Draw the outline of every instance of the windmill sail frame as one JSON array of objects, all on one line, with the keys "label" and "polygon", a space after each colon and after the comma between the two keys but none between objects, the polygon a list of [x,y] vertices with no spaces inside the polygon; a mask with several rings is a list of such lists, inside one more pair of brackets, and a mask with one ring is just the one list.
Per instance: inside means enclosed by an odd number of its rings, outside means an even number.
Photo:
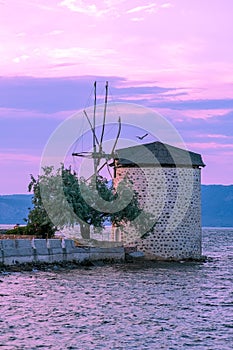
[{"label": "windmill sail frame", "polygon": [[[103,144],[105,132],[106,120],[107,113],[108,95],[108,81],[106,81],[105,88],[105,98],[104,105],[103,120],[101,132],[100,141],[97,137],[96,132],[96,117],[97,97],[96,99],[97,93],[97,84],[95,80],[94,85],[94,100],[93,119],[93,123],[87,114],[86,110],[83,110],[84,115],[86,118],[91,129],[92,133],[93,152],[73,152],[71,156],[75,156],[85,158],[93,159],[94,173],[91,177],[94,175],[96,177],[98,176],[100,171],[106,166],[109,173],[112,178],[108,162],[115,157],[115,149],[121,133],[121,117],[118,118],[118,129],[117,133],[111,152],[109,153],[104,152],[103,148]],[[100,166],[101,159],[105,159],[105,162]],[[98,150],[96,149],[98,145]]]}]

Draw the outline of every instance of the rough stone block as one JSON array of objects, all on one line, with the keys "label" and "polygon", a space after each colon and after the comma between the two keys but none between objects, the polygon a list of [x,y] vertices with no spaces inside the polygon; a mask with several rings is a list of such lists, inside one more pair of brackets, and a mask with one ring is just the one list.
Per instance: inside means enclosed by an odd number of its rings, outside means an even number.
[{"label": "rough stone block", "polygon": [[103,248],[91,247],[90,250],[90,260],[94,261],[97,260],[104,260],[108,259],[113,260],[123,260],[125,257],[125,252],[123,247],[107,248]]},{"label": "rough stone block", "polygon": [[52,262],[58,262],[63,261],[64,257],[64,250],[62,247],[62,241],[59,239],[48,239],[47,244],[49,255],[49,261]]},{"label": "rough stone block", "polygon": [[0,263],[3,263],[4,261],[3,251],[0,246]]},{"label": "rough stone block", "polygon": [[69,239],[65,239],[64,242],[65,248],[67,255],[68,253],[72,253],[74,252],[76,248],[73,240]]},{"label": "rough stone block", "polygon": [[61,240],[59,239],[48,239],[47,244],[48,249],[52,251],[54,253],[59,253],[59,254],[63,253]]},{"label": "rough stone block", "polygon": [[17,239],[15,241],[15,246],[17,251],[17,255],[22,256],[29,256],[33,255],[33,250],[31,240]]},{"label": "rough stone block", "polygon": [[90,248],[88,247],[75,247],[75,249],[74,253],[72,253],[68,254],[69,258],[69,259],[74,260],[78,262],[82,262],[86,260],[91,260],[90,253]]},{"label": "rough stone block", "polygon": [[39,262],[49,262],[49,252],[47,247],[47,243],[46,240],[40,239],[35,239],[34,242],[34,247],[36,248],[33,248],[33,257],[34,261]]},{"label": "rough stone block", "polygon": [[7,265],[10,265],[18,263],[25,263],[32,262],[33,260],[33,251],[30,240],[15,240],[7,239],[1,241],[1,245],[2,249],[1,250],[2,262]]},{"label": "rough stone block", "polygon": [[10,249],[15,249],[15,240],[7,239],[1,241],[2,248],[3,250]]},{"label": "rough stone block", "polygon": [[34,244],[37,256],[38,255],[47,255],[49,254],[47,246],[47,241],[44,239],[35,239],[34,242]]},{"label": "rough stone block", "polygon": [[6,240],[2,240],[2,247],[3,259],[5,262],[5,258],[8,257],[14,257],[18,255],[18,250],[16,249],[15,240],[8,239]]}]

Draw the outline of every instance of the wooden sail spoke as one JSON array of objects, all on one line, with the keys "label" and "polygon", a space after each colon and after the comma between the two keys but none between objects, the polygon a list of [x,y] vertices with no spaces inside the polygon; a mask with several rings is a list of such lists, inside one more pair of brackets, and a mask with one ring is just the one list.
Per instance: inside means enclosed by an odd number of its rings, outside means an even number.
[{"label": "wooden sail spoke", "polygon": [[98,145],[99,147],[99,141],[96,135],[94,127],[93,127],[91,122],[88,116],[86,111],[85,110],[83,111],[86,118],[91,128],[92,134],[93,132],[93,137],[95,141]]},{"label": "wooden sail spoke", "polygon": [[102,149],[102,146],[104,134],[105,129],[106,117],[107,106],[108,98],[108,82],[106,82],[105,91],[106,89],[105,95],[104,112],[103,120],[102,129],[100,140],[99,150],[101,153]]},{"label": "wooden sail spoke", "polygon": [[121,130],[121,117],[119,117],[118,120],[118,132],[114,143],[111,153],[114,157],[114,155],[115,149],[120,136]]},{"label": "wooden sail spoke", "polygon": [[[105,89],[105,94],[104,111],[102,127],[100,139],[97,138],[96,131],[96,81],[94,84],[94,103],[93,120],[92,122],[85,110],[83,112],[88,122],[92,132],[93,140],[93,152],[73,152],[71,156],[75,156],[85,158],[92,159],[94,164],[94,173],[88,180],[94,175],[97,176],[102,169],[106,167],[109,174],[112,179],[112,174],[110,170],[108,162],[115,157],[115,149],[120,136],[121,130],[121,117],[118,118],[118,128],[116,138],[113,144],[112,149],[110,153],[105,153],[103,150],[103,143],[105,130],[106,120],[107,109],[108,97],[108,82],[106,82]],[[105,162],[100,166],[102,159],[105,159]]]}]

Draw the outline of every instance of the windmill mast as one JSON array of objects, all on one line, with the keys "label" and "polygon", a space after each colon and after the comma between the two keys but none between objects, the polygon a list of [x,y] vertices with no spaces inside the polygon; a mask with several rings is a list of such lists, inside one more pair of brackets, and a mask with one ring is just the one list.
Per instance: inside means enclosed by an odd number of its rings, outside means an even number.
[{"label": "windmill mast", "polygon": [[97,174],[97,169],[98,165],[97,163],[98,161],[96,157],[96,136],[95,132],[96,122],[96,80],[94,83],[94,104],[93,121],[93,151],[94,155],[93,159],[94,163],[94,171],[95,177]]},{"label": "windmill mast", "polygon": [[[109,169],[108,161],[114,158],[115,149],[120,136],[121,130],[121,119],[119,116],[118,123],[118,131],[113,146],[111,153],[104,152],[103,147],[106,119],[108,99],[108,81],[106,81],[105,90],[105,96],[102,127],[100,138],[100,141],[97,137],[96,132],[96,120],[97,98],[97,84],[95,80],[94,85],[94,101],[93,120],[91,120],[85,110],[82,110],[90,126],[92,132],[92,136],[93,152],[73,152],[71,156],[74,156],[92,159],[94,168],[94,172],[93,176],[97,177],[100,171],[106,166],[111,177]],[[102,161],[104,158],[105,162],[103,164]]]},{"label": "windmill mast", "polygon": [[100,142],[100,147],[99,152],[102,153],[102,146],[104,134],[105,128],[106,119],[106,115],[108,99],[108,81],[106,81],[105,90],[105,94],[104,111],[103,122],[101,135]]}]

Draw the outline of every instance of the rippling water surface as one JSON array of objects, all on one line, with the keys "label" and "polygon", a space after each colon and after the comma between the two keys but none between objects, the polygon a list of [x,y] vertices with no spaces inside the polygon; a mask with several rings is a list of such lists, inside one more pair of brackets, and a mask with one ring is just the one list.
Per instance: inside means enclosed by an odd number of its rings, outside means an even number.
[{"label": "rippling water surface", "polygon": [[204,263],[158,263],[145,267],[130,264],[77,269],[69,271],[41,271],[0,274],[0,349],[55,349],[157,349],[199,349],[220,350],[233,349],[233,229],[205,229],[203,233],[203,253],[212,258]]}]

